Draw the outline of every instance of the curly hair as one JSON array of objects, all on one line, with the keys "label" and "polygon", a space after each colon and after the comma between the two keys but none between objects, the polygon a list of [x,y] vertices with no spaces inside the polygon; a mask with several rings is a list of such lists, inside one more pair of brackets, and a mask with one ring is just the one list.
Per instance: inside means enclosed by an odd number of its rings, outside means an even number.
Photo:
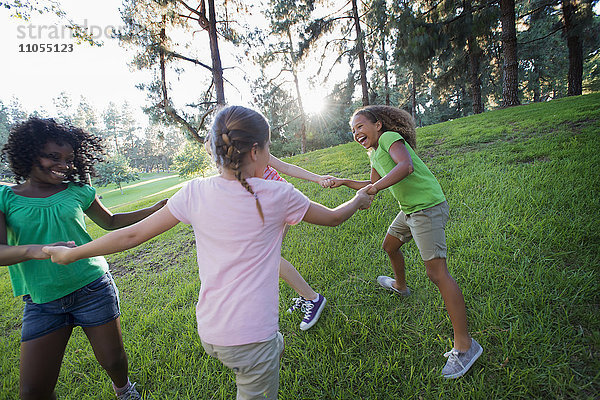
[{"label": "curly hair", "polygon": [[45,119],[33,117],[12,127],[6,144],[3,148],[1,157],[2,161],[8,161],[10,168],[14,174],[16,183],[20,183],[28,178],[34,165],[39,165],[39,160],[44,146],[49,142],[53,142],[59,145],[69,144],[73,148],[74,154],[73,168],[70,170],[67,180],[81,186],[86,179],[86,174],[95,175],[94,164],[103,160],[102,155],[104,151],[102,144],[102,139],[73,126],[65,124],[60,124],[52,119]]},{"label": "curly hair", "polygon": [[233,170],[236,178],[248,192],[254,196],[259,214],[264,222],[263,211],[257,196],[247,181],[241,175],[242,162],[245,154],[250,152],[255,143],[262,149],[270,139],[270,127],[265,117],[257,111],[240,106],[230,106],[221,110],[216,116],[211,129],[209,141],[213,158],[219,168],[227,168]]},{"label": "curly hair", "polygon": [[408,112],[396,107],[381,105],[370,105],[361,108],[355,111],[350,120],[350,125],[353,118],[357,115],[363,115],[370,121],[374,123],[381,120],[383,131],[393,131],[399,133],[410,146],[414,150],[416,150],[416,132],[414,120]]}]

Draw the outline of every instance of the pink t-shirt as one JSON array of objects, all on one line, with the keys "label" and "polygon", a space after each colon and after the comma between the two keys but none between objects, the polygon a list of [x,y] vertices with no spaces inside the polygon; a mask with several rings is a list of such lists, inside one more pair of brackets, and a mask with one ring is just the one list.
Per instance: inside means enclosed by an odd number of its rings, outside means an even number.
[{"label": "pink t-shirt", "polygon": [[264,225],[259,214],[254,197],[236,180],[227,180],[218,175],[204,179],[194,179],[168,200],[167,206],[174,217],[184,223],[192,225],[196,239],[197,257],[201,286],[196,311],[199,334],[203,341],[214,345],[231,346],[260,342],[271,339],[278,330],[279,269],[283,229],[286,223],[292,225],[300,222],[308,209],[310,200],[289,183],[253,178],[246,179],[258,197],[264,214]]}]

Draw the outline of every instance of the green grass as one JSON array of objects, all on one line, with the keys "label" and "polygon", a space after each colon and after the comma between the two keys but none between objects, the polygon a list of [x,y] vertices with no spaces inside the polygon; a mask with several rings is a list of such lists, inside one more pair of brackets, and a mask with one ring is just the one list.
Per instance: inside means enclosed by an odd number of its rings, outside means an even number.
[{"label": "green grass", "polygon": [[96,187],[97,193],[102,199],[102,203],[109,208],[116,206],[125,206],[148,198],[153,197],[163,191],[168,191],[183,183],[186,179],[180,177],[175,173],[155,173],[151,174],[141,174],[139,180],[123,185],[123,194],[116,185],[112,184],[105,187]]},{"label": "green grass", "polygon": [[[450,382],[438,376],[445,361],[442,354],[451,347],[452,329],[439,292],[428,279],[414,243],[405,246],[408,282],[415,294],[404,300],[378,288],[375,276],[392,273],[380,241],[399,208],[389,193],[379,194],[371,207],[335,229],[301,224],[289,230],[282,251],[315,289],[327,297],[328,304],[318,324],[306,333],[299,330],[300,316],[285,314],[289,299],[296,294],[282,282],[280,298],[280,328],[287,342],[281,369],[280,399],[505,399],[593,399],[600,393],[600,270],[600,93],[490,112],[418,129],[418,152],[441,183],[452,211],[447,231],[449,269],[464,292],[471,332],[485,348],[483,354],[466,377]],[[200,285],[197,275],[193,235],[189,227],[182,225],[134,249],[108,257],[121,293],[123,335],[130,362],[132,379],[144,390],[146,399],[230,399],[236,391],[232,374],[216,360],[204,355],[195,328],[194,307]],[[111,398],[110,380],[96,362],[84,334],[77,328],[67,350],[56,391],[61,399]],[[1,319],[0,398],[15,399],[18,388],[18,356],[21,301],[12,297],[7,271],[0,273]],[[366,152],[355,142],[290,158],[289,161],[319,173],[366,178],[369,170]],[[346,188],[325,191],[316,185],[290,178],[291,182],[312,199],[333,207],[350,198],[354,192]],[[120,207],[119,211],[145,206],[171,193],[165,193]]]}]

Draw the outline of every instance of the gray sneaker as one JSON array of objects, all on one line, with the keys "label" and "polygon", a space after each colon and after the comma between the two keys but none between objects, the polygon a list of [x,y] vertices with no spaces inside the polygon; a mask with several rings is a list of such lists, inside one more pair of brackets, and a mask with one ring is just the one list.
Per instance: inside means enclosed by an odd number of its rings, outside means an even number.
[{"label": "gray sneaker", "polygon": [[120,400],[141,400],[142,398],[138,391],[135,388],[136,383],[134,381],[126,391],[120,394],[116,395],[117,399]]},{"label": "gray sneaker", "polygon": [[452,379],[460,377],[466,373],[483,352],[481,345],[474,339],[472,339],[471,346],[466,352],[460,352],[454,348],[443,355],[448,358],[447,362],[442,371],[442,376],[448,379]]},{"label": "gray sneaker", "polygon": [[380,284],[379,285],[386,289],[391,291],[400,296],[405,297],[409,296],[411,293],[410,289],[407,286],[406,290],[401,291],[397,289],[392,284],[396,281],[392,278],[387,276],[378,276],[376,281]]}]

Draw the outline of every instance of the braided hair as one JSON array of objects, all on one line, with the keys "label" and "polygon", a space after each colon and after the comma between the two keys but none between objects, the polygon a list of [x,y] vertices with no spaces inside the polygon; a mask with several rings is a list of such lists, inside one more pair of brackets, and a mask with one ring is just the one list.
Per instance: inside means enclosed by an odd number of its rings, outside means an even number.
[{"label": "braided hair", "polygon": [[241,167],[245,154],[251,151],[255,144],[262,148],[268,143],[270,136],[270,127],[264,116],[258,112],[241,106],[230,106],[221,110],[216,116],[211,129],[209,141],[213,158],[219,168],[227,168],[233,170],[236,178],[247,191],[254,196],[257,208],[262,220],[264,221],[263,211],[257,196],[250,185],[242,175]]},{"label": "braided hair", "polygon": [[87,174],[95,175],[94,164],[102,159],[103,148],[102,139],[73,126],[65,124],[60,124],[52,119],[45,119],[32,117],[27,120],[15,125],[11,130],[6,144],[3,148],[1,157],[2,161],[8,161],[10,168],[14,174],[16,184],[26,180],[29,176],[34,165],[39,165],[39,160],[44,146],[49,142],[53,142],[59,145],[69,144],[73,149],[74,153],[73,167],[69,172],[66,180],[82,186]]},{"label": "braided hair", "polygon": [[414,151],[416,148],[416,132],[414,120],[408,112],[396,107],[381,105],[370,105],[361,108],[355,111],[350,120],[350,124],[355,115],[363,115],[370,121],[374,123],[378,121],[382,122],[382,131],[393,131],[399,133]]}]

